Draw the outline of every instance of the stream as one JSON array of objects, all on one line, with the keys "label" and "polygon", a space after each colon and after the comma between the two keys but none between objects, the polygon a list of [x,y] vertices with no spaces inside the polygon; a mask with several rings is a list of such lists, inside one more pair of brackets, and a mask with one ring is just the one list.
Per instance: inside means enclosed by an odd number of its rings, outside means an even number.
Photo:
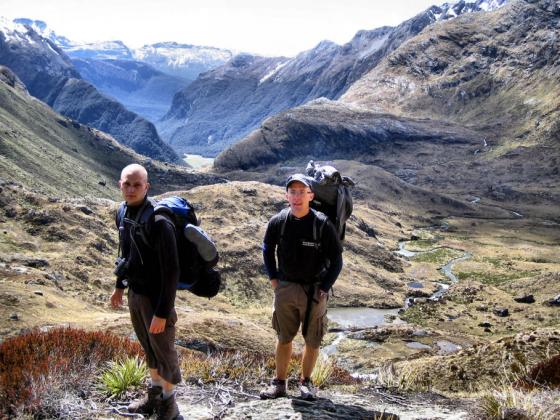
[{"label": "stream", "polygon": [[[332,343],[323,347],[320,351],[324,358],[337,353],[337,349],[340,343],[347,338],[348,330],[353,329],[363,329],[392,324],[401,324],[406,322],[397,317],[400,309],[351,308],[329,308],[328,313],[328,317],[330,321],[334,322],[339,326],[340,330],[336,330],[336,336]],[[471,254],[465,252],[462,256],[452,259],[439,269],[452,283],[458,282],[458,278],[452,273],[453,265],[471,258]],[[460,346],[445,340],[440,340],[435,343],[439,349],[438,354],[446,354],[461,350]],[[398,251],[394,251],[399,255],[409,258],[419,254],[430,252],[441,247],[420,251],[410,251],[405,248],[408,241],[400,241]],[[439,300],[449,288],[449,284],[438,283],[438,288],[436,292],[430,296],[430,300]],[[406,343],[407,347],[418,349],[427,349],[431,347],[415,341]],[[419,282],[412,282],[408,285],[412,288],[421,288],[424,286]],[[402,309],[410,307],[412,298],[407,298]],[[355,376],[363,376],[356,372]]]}]

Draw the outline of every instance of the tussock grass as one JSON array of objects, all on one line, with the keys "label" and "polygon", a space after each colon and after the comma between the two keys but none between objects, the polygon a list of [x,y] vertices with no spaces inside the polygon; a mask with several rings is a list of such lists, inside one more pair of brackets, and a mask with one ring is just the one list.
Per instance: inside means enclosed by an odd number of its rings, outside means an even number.
[{"label": "tussock grass", "polygon": [[499,389],[490,389],[481,397],[480,407],[487,418],[494,419],[501,419],[510,418],[515,413],[523,414],[529,418],[537,420],[550,420],[557,419],[560,412],[558,408],[558,402],[560,397],[560,393],[553,393],[549,391],[533,391],[527,392],[515,389],[511,386],[505,386]]},{"label": "tussock grass", "polygon": [[[252,385],[269,377],[274,363],[274,359],[263,355],[244,352],[219,352],[209,355],[205,355],[201,353],[190,352],[183,355],[181,362],[181,366],[184,379],[188,382],[201,383],[205,384],[212,383],[234,383],[245,386]],[[289,372],[292,373],[294,369],[294,363],[291,363]]]},{"label": "tussock grass", "polygon": [[[241,351],[226,351],[206,355],[193,352],[183,354],[181,366],[184,379],[188,382],[207,384],[217,383],[234,385],[246,388],[255,388],[268,381],[275,376],[275,361],[273,355],[266,355]],[[345,370],[337,366],[335,360],[331,358],[325,359],[319,358],[311,378],[316,385],[323,388],[332,385],[344,385],[357,383],[355,379]],[[293,354],[288,367],[288,381],[296,383],[299,379],[301,355]]]},{"label": "tussock grass", "polygon": [[108,366],[99,377],[99,386],[101,391],[112,397],[119,397],[126,393],[129,389],[137,387],[142,384],[149,372],[146,363],[142,360],[137,355],[120,360],[116,360],[108,362]]},{"label": "tussock grass", "polygon": [[401,390],[422,392],[427,391],[431,391],[431,383],[429,378],[425,378],[419,370],[412,368],[405,368],[398,371],[393,363],[389,363],[381,366],[377,372],[377,377],[375,381],[377,384],[389,389],[396,389]]},{"label": "tussock grass", "polygon": [[334,359],[330,357],[324,357],[320,356],[318,359],[312,374],[311,378],[313,382],[317,387],[321,388],[328,383],[334,372],[336,367],[336,363]]}]

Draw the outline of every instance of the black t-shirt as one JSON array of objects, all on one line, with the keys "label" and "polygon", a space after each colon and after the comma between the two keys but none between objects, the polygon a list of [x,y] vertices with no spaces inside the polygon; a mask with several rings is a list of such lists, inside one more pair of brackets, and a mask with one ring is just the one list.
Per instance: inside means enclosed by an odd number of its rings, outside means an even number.
[{"label": "black t-shirt", "polygon": [[[306,283],[318,281],[318,276],[325,267],[327,260],[334,261],[340,258],[342,248],[334,227],[324,214],[310,210],[308,214],[302,218],[297,218],[289,212],[286,219],[285,210],[272,217],[268,224],[264,239],[264,259],[270,278]],[[286,221],[284,232],[281,239],[281,230],[285,219]],[[275,253],[278,260],[278,269],[276,265]],[[317,233],[314,238],[314,227]]]},{"label": "black t-shirt", "polygon": [[[122,234],[122,256],[126,257],[129,261],[126,279],[130,288],[136,293],[148,296],[153,306],[155,316],[167,318],[173,308],[180,271],[174,224],[167,216],[159,214],[150,218],[148,227],[145,231],[148,244],[146,244],[138,233],[139,229],[134,230],[133,224],[125,222]],[[135,219],[142,205],[127,208],[126,219]],[[122,280],[117,280],[116,287],[121,288],[125,287]]]}]

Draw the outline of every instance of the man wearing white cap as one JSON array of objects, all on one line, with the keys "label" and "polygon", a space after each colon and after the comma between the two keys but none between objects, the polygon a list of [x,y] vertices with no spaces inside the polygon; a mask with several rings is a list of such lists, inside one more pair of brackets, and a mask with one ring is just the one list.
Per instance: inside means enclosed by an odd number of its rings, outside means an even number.
[{"label": "man wearing white cap", "polygon": [[326,316],[328,292],[336,280],[342,267],[342,248],[334,226],[324,214],[309,208],[314,196],[308,179],[303,174],[297,174],[290,177],[286,184],[286,196],[289,206],[270,219],[263,243],[263,253],[264,261],[274,292],[274,309],[272,322],[278,338],[276,349],[276,376],[268,387],[260,393],[261,398],[267,399],[287,396],[287,371],[292,352],[292,342],[301,324],[305,345],[301,362],[300,389],[301,397],[305,399],[315,399],[316,389],[310,378],[318,356],[321,342],[326,330],[327,320]]}]

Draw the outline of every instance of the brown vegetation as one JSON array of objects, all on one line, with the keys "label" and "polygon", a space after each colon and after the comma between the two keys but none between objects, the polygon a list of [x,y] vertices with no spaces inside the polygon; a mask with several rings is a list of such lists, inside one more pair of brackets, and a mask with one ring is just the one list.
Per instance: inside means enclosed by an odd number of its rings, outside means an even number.
[{"label": "brown vegetation", "polygon": [[143,354],[139,344],[107,332],[87,332],[82,330],[69,328],[55,328],[45,332],[37,330],[6,340],[0,344],[0,414],[13,415],[17,412],[22,411],[39,416],[56,416],[57,412],[50,412],[50,405],[61,392],[81,392],[86,393],[95,378],[95,374],[105,362],[122,357]]}]

